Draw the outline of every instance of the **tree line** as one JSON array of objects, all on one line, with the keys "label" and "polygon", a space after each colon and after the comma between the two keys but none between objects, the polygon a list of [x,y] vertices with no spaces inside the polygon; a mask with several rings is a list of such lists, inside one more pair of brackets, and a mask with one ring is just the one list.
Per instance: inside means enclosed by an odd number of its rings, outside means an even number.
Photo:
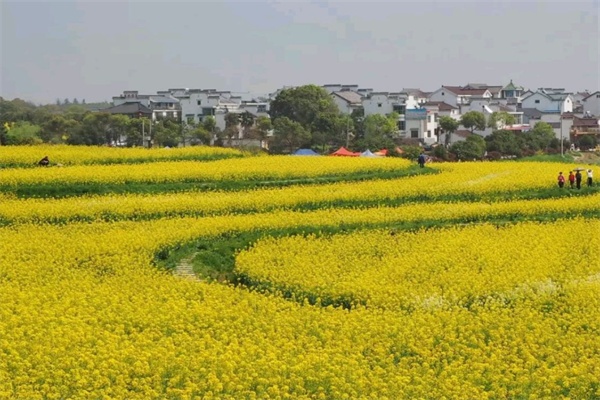
[{"label": "tree line", "polygon": [[[342,113],[326,90],[316,85],[307,85],[282,90],[270,104],[270,117],[257,117],[247,112],[240,114],[232,112],[225,115],[225,129],[219,130],[213,117],[206,117],[198,123],[165,119],[152,123],[148,118],[134,118],[92,110],[84,105],[65,101],[60,104],[37,106],[19,99],[10,101],[0,98],[0,144],[63,143],[77,145],[109,145],[140,146],[147,144],[156,146],[203,145],[232,146],[234,141],[244,138],[260,141],[261,147],[266,141],[271,153],[290,153],[299,148],[311,148],[324,154],[343,146],[355,151],[387,149],[392,150],[400,145],[408,157],[416,157],[421,149],[414,140],[405,140],[400,135],[399,116],[396,112],[386,116],[377,114],[365,116],[362,109],[355,110],[349,115]],[[480,159],[487,153],[493,157],[509,155],[518,157],[539,151],[553,151],[561,146],[549,124],[540,121],[530,132],[519,133],[503,130],[503,126],[515,124],[514,117],[506,112],[494,112],[488,119],[479,111],[466,112],[459,121],[444,115],[438,119],[439,131],[445,133],[445,143],[435,148],[434,155],[443,159]],[[463,141],[451,144],[451,136],[461,125],[473,133]],[[474,133],[482,130],[491,127],[494,132],[485,138]]]}]

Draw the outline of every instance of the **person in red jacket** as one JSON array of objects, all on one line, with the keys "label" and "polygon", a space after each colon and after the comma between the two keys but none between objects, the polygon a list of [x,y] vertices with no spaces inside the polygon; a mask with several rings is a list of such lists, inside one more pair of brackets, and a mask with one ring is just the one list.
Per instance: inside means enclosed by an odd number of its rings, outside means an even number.
[{"label": "person in red jacket", "polygon": [[570,170],[568,179],[570,184],[570,188],[572,189],[574,188],[575,180],[575,176],[572,170],[571,172]]},{"label": "person in red jacket", "polygon": [[565,178],[561,171],[560,173],[559,171],[558,180],[558,184],[559,188],[563,188],[565,182]]}]

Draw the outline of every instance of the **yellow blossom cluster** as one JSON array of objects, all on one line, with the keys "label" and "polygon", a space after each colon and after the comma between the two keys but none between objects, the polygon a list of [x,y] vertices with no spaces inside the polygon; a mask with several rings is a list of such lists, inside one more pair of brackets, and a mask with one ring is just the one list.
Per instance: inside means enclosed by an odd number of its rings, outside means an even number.
[{"label": "yellow blossom cluster", "polygon": [[177,148],[123,148],[99,146],[98,147],[84,146],[52,145],[41,145],[37,146],[6,146],[0,147],[0,166],[17,167],[35,166],[42,157],[48,156],[52,164],[73,165],[91,164],[132,163],[177,160],[209,159],[213,157],[239,157],[243,155],[239,150],[228,148],[200,146]]},{"label": "yellow blossom cluster", "polygon": [[[322,218],[303,218],[302,213],[272,214],[256,216],[163,219],[154,221],[56,225],[23,225],[0,228],[0,333],[0,398],[126,398],[170,397],[187,398],[387,398],[440,397],[463,398],[558,397],[563,393],[575,398],[598,396],[600,283],[586,272],[592,268],[578,263],[581,272],[561,281],[558,269],[545,271],[557,275],[556,290],[545,289],[511,305],[474,303],[470,309],[463,307],[416,308],[410,311],[363,307],[351,311],[304,305],[230,286],[180,280],[151,266],[149,261],[162,245],[182,242],[198,236],[284,225],[283,217],[289,217],[288,224],[343,224],[343,212],[325,222]],[[582,219],[547,226],[546,232],[558,231],[587,223]],[[528,249],[532,260],[548,249],[541,244]],[[424,280],[420,288],[431,288],[435,279]],[[587,228],[598,229],[598,222],[590,222]],[[520,265],[526,271],[536,264]],[[524,283],[543,281],[528,278]]]},{"label": "yellow blossom cluster", "polygon": [[151,195],[139,195],[135,194],[73,197],[60,199],[40,199],[36,198],[20,199],[8,197],[2,201],[3,206],[0,210],[0,222],[10,223],[82,221],[133,219],[144,219],[180,216],[206,216],[229,215],[240,213],[277,211],[321,207],[323,211],[337,210],[336,203],[350,202],[350,207],[343,211],[350,218],[361,213],[364,208],[376,207],[383,218],[392,219],[397,222],[409,222],[414,221],[483,220],[500,216],[511,218],[552,214],[570,217],[579,215],[600,214],[600,194],[584,196],[552,198],[540,200],[515,200],[508,202],[462,202],[408,203],[396,206],[386,205],[387,201],[404,199],[399,180],[393,180],[380,190],[370,193],[366,190],[368,183],[355,183],[356,191],[352,191],[352,184],[312,185],[274,189],[228,192],[191,192]]},{"label": "yellow blossom cluster", "polygon": [[[539,188],[553,184],[557,163],[462,163],[439,165],[440,174],[388,180],[215,193],[92,196],[63,199],[19,199],[0,192],[0,374],[0,399],[128,398],[229,399],[370,399],[429,398],[482,399],[513,398],[600,398],[600,288],[598,195],[488,203],[476,201],[481,194]],[[410,162],[397,159],[346,159],[322,157],[250,157],[201,163],[156,161],[143,165],[74,166],[61,168],[0,170],[2,185],[59,184],[73,182],[172,182],[194,180],[279,180],[406,168]],[[153,264],[157,254],[195,240],[232,234],[306,228],[326,231],[353,229],[353,233],[324,236],[266,238],[236,256],[236,271],[274,290],[257,291],[245,286],[182,279]],[[468,226],[473,221],[491,219],[534,219],[546,216],[570,217],[556,222]],[[413,232],[397,231],[397,223],[455,221],[458,226]],[[355,302],[351,310],[306,298],[309,294],[334,299],[349,295]],[[463,201],[452,203],[434,201],[448,193],[464,195]],[[431,201],[415,203],[421,194]],[[337,207],[351,201],[353,208]]]},{"label": "yellow blossom cluster", "polygon": [[411,309],[417,307],[443,307],[487,302],[513,303],[525,296],[530,297],[557,293],[565,286],[600,273],[600,224],[598,220],[569,220],[556,223],[524,223],[502,227],[489,224],[398,233],[388,230],[361,231],[324,238],[312,235],[305,238],[296,236],[263,239],[251,249],[243,251],[236,258],[236,269],[259,282],[267,282],[283,290],[311,293],[320,298],[351,298],[365,305],[395,309]]},{"label": "yellow blossom cluster", "polygon": [[0,170],[0,185],[7,187],[16,187],[20,185],[95,184],[159,183],[166,182],[191,182],[235,180],[244,181],[309,178],[333,175],[343,175],[363,172],[382,171],[392,171],[410,166],[410,161],[397,158],[387,158],[375,159],[367,158],[353,159],[330,157],[304,157],[275,156],[271,157],[252,157],[220,160],[200,163],[193,161],[165,162],[155,162],[147,164],[119,165],[96,165],[72,166],[60,168],[34,169],[8,169]]}]

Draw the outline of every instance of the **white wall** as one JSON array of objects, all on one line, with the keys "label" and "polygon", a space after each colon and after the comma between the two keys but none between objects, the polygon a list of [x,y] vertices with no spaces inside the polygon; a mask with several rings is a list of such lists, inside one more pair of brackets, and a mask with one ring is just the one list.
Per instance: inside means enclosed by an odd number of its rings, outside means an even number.
[{"label": "white wall", "polygon": [[453,106],[457,106],[457,96],[445,88],[442,87],[430,95],[429,101],[434,102],[444,102]]},{"label": "white wall", "polygon": [[341,113],[346,114],[351,114],[353,110],[352,106],[351,108],[348,102],[340,97],[334,94],[331,95],[331,96],[334,102],[338,107]]},{"label": "white wall", "polygon": [[599,117],[600,115],[600,91],[599,91],[587,98],[583,103],[583,107],[584,113],[589,111],[593,116]]},{"label": "white wall", "polygon": [[535,93],[522,101],[522,108],[533,108],[543,112],[552,111],[557,111],[560,109],[561,113],[572,112],[573,110],[573,99],[569,96],[563,101],[554,101],[551,99],[540,93]]},{"label": "white wall", "polygon": [[362,103],[364,110],[364,115],[366,116],[376,114],[387,115],[393,112],[392,102],[388,98],[386,94],[372,94],[369,98],[365,98]]}]

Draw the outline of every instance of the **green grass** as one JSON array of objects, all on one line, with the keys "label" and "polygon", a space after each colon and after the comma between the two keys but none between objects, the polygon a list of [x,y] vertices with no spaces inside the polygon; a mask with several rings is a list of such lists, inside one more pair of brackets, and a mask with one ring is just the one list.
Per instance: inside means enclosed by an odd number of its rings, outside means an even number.
[{"label": "green grass", "polygon": [[547,154],[535,155],[518,159],[515,161],[524,162],[546,162],[563,163],[567,163],[571,164],[575,162],[574,157],[570,154],[565,152],[564,157],[559,154]]}]

